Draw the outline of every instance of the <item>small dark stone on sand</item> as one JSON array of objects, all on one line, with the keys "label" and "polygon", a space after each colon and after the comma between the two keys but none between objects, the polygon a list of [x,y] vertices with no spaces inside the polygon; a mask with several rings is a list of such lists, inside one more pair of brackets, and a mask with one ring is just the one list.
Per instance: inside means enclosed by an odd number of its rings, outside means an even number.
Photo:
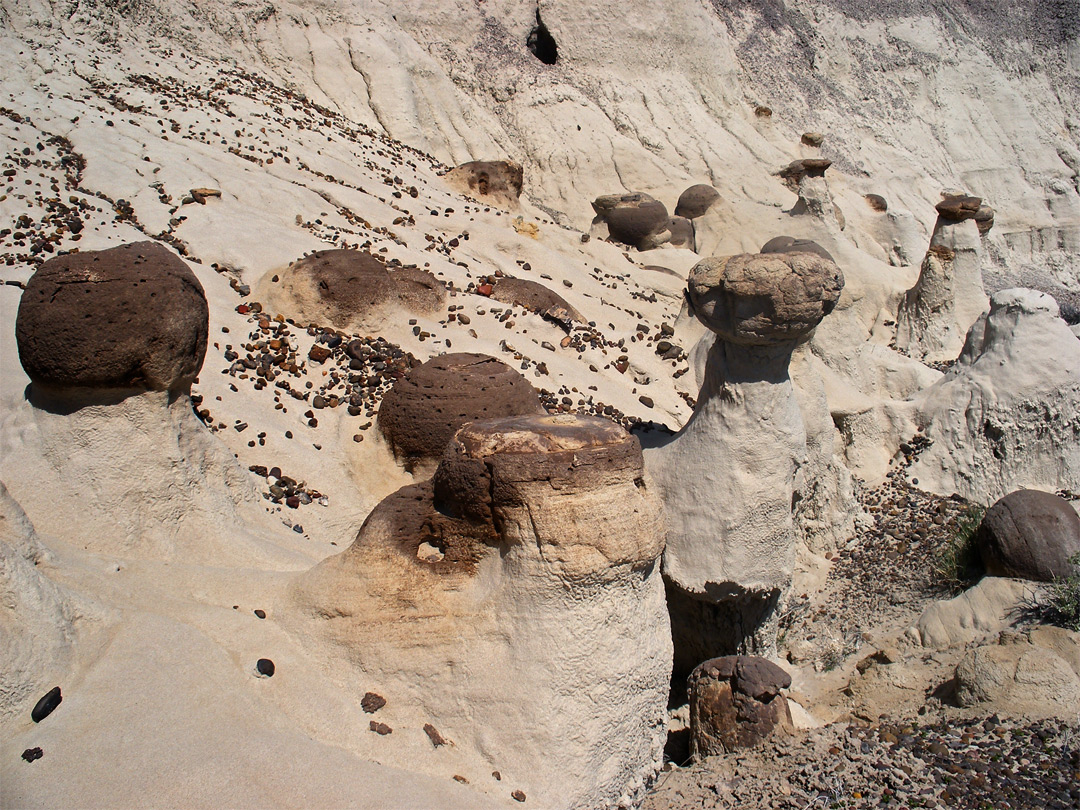
[{"label": "small dark stone on sand", "polygon": [[424,725],[423,729],[435,747],[445,746],[447,743],[446,739],[437,731],[434,726],[429,723]]},{"label": "small dark stone on sand", "polygon": [[37,747],[25,749],[21,756],[26,762],[32,762],[43,757],[43,748]]},{"label": "small dark stone on sand", "polygon": [[266,614],[263,609],[255,609],[254,614],[260,619],[266,619]]},{"label": "small dark stone on sand", "polygon": [[264,658],[261,658],[257,660],[256,668],[260,675],[267,677],[272,677],[275,672],[275,666],[272,660]]},{"label": "small dark stone on sand", "polygon": [[47,717],[59,706],[62,701],[62,696],[60,687],[56,686],[44,695],[36,704],[32,710],[31,715],[34,722],[38,723]]},{"label": "small dark stone on sand", "polygon": [[362,699],[361,704],[364,711],[368,713],[373,713],[384,707],[387,702],[385,698],[373,692],[367,692]]},{"label": "small dark stone on sand", "polygon": [[372,720],[369,724],[370,730],[384,736],[392,733],[392,729],[386,724]]},{"label": "small dark stone on sand", "polygon": [[511,795],[514,800],[520,802],[526,802],[526,795],[523,791],[517,790],[511,793]]}]

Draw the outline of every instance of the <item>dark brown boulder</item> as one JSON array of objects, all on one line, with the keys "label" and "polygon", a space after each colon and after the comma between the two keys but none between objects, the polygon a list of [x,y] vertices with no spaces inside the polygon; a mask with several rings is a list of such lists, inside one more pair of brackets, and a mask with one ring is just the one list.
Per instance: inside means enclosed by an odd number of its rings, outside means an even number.
[{"label": "dark brown boulder", "polygon": [[585,322],[585,318],[571,305],[560,296],[543,285],[529,280],[513,278],[501,278],[493,285],[490,297],[501,302],[522,307],[537,313],[547,319],[569,328],[573,321]]},{"label": "dark brown boulder", "polygon": [[696,758],[726,753],[759,745],[775,733],[791,733],[793,725],[787,701],[779,692],[791,685],[791,678],[783,669],[765,659],[751,656],[727,656],[702,662],[691,674],[688,680],[690,720],[691,753]]},{"label": "dark brown boulder", "polygon": [[593,201],[592,206],[596,214],[596,220],[605,223],[610,237],[616,241],[639,248],[647,237],[656,232],[665,228],[670,218],[664,204],[645,193],[632,193],[621,195],[604,195]]},{"label": "dark brown boulder", "polygon": [[501,204],[514,204],[521,195],[523,184],[523,170],[521,165],[511,161],[500,160],[498,161],[474,161],[462,164],[450,170],[445,177],[449,184],[470,196],[491,200]]},{"label": "dark brown boulder", "polygon": [[1019,490],[1005,496],[988,509],[977,531],[976,542],[986,571],[991,575],[1013,577],[1037,581],[1048,581],[1068,575],[1072,570],[1068,560],[1072,555],[1080,554],[1080,518],[1067,501],[1053,494],[1036,490]]},{"label": "dark brown boulder", "polygon": [[994,225],[995,217],[995,212],[992,207],[984,203],[979,208],[973,217],[977,225],[980,234],[984,234],[990,231]]},{"label": "dark brown boulder", "polygon": [[398,457],[410,468],[420,460],[437,462],[455,432],[465,424],[473,420],[544,413],[537,392],[521,374],[491,356],[469,353],[455,353],[438,356],[415,368],[398,380],[383,399],[378,416],[378,426]]},{"label": "dark brown boulder", "polygon": [[790,253],[812,253],[832,261],[835,261],[830,253],[816,242],[807,239],[795,238],[788,236],[779,236],[771,239],[763,245],[759,252],[763,254]]},{"label": "dark brown boulder", "polygon": [[982,205],[982,199],[978,197],[963,195],[948,194],[944,195],[944,199],[936,205],[936,209],[941,218],[953,222],[958,222],[975,218]]},{"label": "dark brown boulder", "polygon": [[186,390],[200,371],[206,350],[208,330],[208,308],[203,289],[194,274],[182,260],[156,242],[140,242],[100,251],[89,251],[58,256],[42,264],[29,281],[21,299],[16,322],[16,337],[21,364],[35,385],[54,391],[67,389]]},{"label": "dark brown boulder", "polygon": [[702,216],[720,197],[719,192],[709,184],[697,184],[686,189],[680,196],[675,209],[675,216],[692,219]]}]

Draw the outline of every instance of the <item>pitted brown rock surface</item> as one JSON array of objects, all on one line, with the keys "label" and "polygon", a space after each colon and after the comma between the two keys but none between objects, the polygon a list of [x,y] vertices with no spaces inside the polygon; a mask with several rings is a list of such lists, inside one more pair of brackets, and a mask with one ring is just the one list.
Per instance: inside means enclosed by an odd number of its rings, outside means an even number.
[{"label": "pitted brown rock surface", "polygon": [[759,745],[776,732],[790,733],[793,728],[790,712],[785,698],[778,693],[791,685],[791,678],[783,669],[765,659],[752,656],[727,656],[702,662],[691,674],[689,680],[691,750],[695,757],[710,756]]},{"label": "pitted brown rock surface", "polygon": [[492,288],[491,298],[499,301],[528,309],[535,312],[548,319],[567,327],[574,321],[585,322],[585,318],[575,308],[559,295],[538,282],[514,278],[501,278]]},{"label": "pitted brown rock surface", "polygon": [[777,236],[765,243],[760,250],[760,254],[793,253],[813,253],[831,261],[835,261],[833,257],[827,250],[817,243],[811,240],[784,236]]},{"label": "pitted brown rock surface", "polygon": [[488,198],[503,204],[513,203],[519,198],[523,187],[523,171],[522,166],[511,161],[473,161],[459,165],[444,175],[449,184],[472,196],[480,198]]},{"label": "pitted brown rock surface", "polygon": [[689,298],[700,321],[726,341],[747,345],[766,345],[795,341],[807,334],[835,307],[844,283],[843,274],[833,262],[810,253],[786,253],[769,255],[749,254],[704,259],[691,269],[688,285]]},{"label": "pitted brown rock surface", "polygon": [[977,531],[976,540],[983,563],[988,573],[994,576],[1015,577],[1038,581],[1048,581],[1069,575],[1071,567],[1067,560],[1074,554],[1080,554],[1080,517],[1067,501],[1053,494],[1036,490],[1018,490],[1002,498],[988,509]]},{"label": "pitted brown rock surface", "polygon": [[415,313],[430,312],[442,306],[446,294],[442,283],[430,273],[415,267],[389,266],[376,256],[365,251],[337,249],[317,252],[292,263],[282,274],[283,284],[309,287],[316,293],[324,316],[329,325],[344,329],[378,315],[382,309],[395,305]]},{"label": "pitted brown rock surface", "polygon": [[384,398],[380,407],[378,426],[398,456],[409,464],[421,459],[438,460],[456,431],[464,424],[475,420],[544,412],[537,392],[521,374],[491,356],[471,353],[453,353],[436,357],[419,366],[397,381]]},{"label": "pitted brown rock surface", "polygon": [[709,184],[697,184],[686,189],[680,196],[675,209],[675,216],[692,219],[702,216],[720,197],[719,192]]},{"label": "pitted brown rock surface", "polygon": [[647,194],[636,192],[622,195],[605,195],[597,198],[591,203],[598,219],[606,223],[612,239],[638,248],[645,238],[666,226],[669,220],[669,215],[664,204]]},{"label": "pitted brown rock surface", "polygon": [[208,308],[203,289],[187,265],[167,249],[153,242],[140,242],[100,251],[89,251],[63,255],[43,263],[29,281],[21,299],[15,328],[20,361],[33,383],[52,390],[72,388],[157,390],[179,390],[189,386],[200,371],[206,350],[208,329]]}]

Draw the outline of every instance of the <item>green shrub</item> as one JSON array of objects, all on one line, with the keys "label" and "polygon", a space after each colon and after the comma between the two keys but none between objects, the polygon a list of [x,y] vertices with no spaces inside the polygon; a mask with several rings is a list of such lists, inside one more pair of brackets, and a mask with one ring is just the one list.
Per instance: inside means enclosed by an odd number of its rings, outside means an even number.
[{"label": "green shrub", "polygon": [[1080,632],[1080,553],[1068,558],[1073,570],[1069,575],[1059,578],[1049,587],[1049,602],[1046,618],[1049,622],[1070,630]]},{"label": "green shrub", "polygon": [[958,518],[956,528],[948,540],[935,551],[932,563],[932,570],[937,586],[951,594],[959,594],[976,583],[983,573],[981,561],[975,542],[976,533],[985,512],[985,507],[976,504]]}]

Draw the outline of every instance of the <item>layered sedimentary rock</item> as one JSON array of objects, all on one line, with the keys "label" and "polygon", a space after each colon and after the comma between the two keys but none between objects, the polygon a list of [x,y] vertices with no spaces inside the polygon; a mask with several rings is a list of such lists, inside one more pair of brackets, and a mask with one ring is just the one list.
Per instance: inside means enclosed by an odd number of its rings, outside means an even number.
[{"label": "layered sedimentary rock", "polygon": [[943,361],[956,359],[968,330],[987,308],[988,300],[983,286],[982,271],[984,252],[979,227],[974,218],[982,206],[981,198],[966,196],[949,196],[937,205],[938,217],[928,250],[923,261],[918,282],[906,295],[898,308],[896,345],[911,356],[924,361]]},{"label": "layered sedimentary rock", "polygon": [[208,310],[203,288],[185,263],[158,243],[140,242],[100,251],[89,251],[64,255],[45,262],[32,276],[20,302],[16,330],[21,364],[34,384],[53,392],[63,389],[176,390],[188,388],[200,370],[206,349]]},{"label": "layered sedimentary rock", "polygon": [[387,264],[379,257],[362,250],[336,249],[315,252],[262,279],[259,295],[269,308],[305,324],[310,323],[356,332],[377,330],[402,313],[427,314],[439,309],[445,300],[446,294],[443,284],[427,271],[414,267]]},{"label": "layered sedimentary rock", "polygon": [[409,467],[437,463],[455,432],[465,424],[476,420],[544,413],[537,392],[521,374],[498,360],[486,355],[470,353],[454,353],[438,356],[415,368],[398,380],[382,400],[377,425],[396,455]]},{"label": "layered sedimentary rock", "polygon": [[388,698],[412,701],[459,748],[467,747],[523,787],[530,800],[544,807],[601,807],[634,803],[662,761],[671,646],[659,566],[663,538],[658,501],[648,485],[637,440],[607,420],[566,415],[513,417],[472,423],[458,431],[431,481],[407,487],[384,500],[367,519],[349,550],[320,564],[296,580],[291,611],[298,614],[298,633],[320,633],[342,648]]},{"label": "layered sedimentary rock", "polygon": [[1060,317],[1057,303],[1048,295],[1025,289],[1001,290],[991,298],[990,311],[973,325],[955,367],[942,379],[915,397],[919,422],[931,443],[910,470],[921,486],[936,492],[957,493],[979,503],[990,503],[1017,489],[1028,488],[1051,492],[1080,489],[1080,344]]},{"label": "layered sedimentary rock", "polygon": [[792,522],[793,497],[807,452],[805,428],[787,369],[794,348],[836,304],[844,279],[837,265],[812,253],[747,255],[702,260],[691,270],[687,297],[698,319],[718,336],[709,352],[697,406],[687,425],[669,442],[649,453],[650,468],[664,498],[669,540],[664,560],[676,638],[676,671],[686,672],[704,658],[737,652],[770,652],[775,644],[774,609],[792,574],[796,540]]}]

